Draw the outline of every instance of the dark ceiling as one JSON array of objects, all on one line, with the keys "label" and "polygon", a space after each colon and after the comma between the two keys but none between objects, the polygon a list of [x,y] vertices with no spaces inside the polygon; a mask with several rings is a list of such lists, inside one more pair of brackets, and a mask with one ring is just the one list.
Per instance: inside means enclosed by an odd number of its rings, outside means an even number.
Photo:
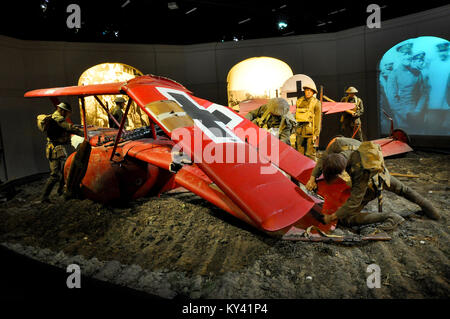
[{"label": "dark ceiling", "polygon": [[[377,3],[381,8],[381,23],[386,20],[446,5],[448,1],[429,0],[411,3],[385,0],[355,1],[342,0],[328,3],[323,1],[278,0],[268,1],[246,0],[235,1],[231,0],[197,0],[170,1],[156,0],[112,0],[108,1],[80,0],[43,0],[19,1],[9,0],[2,3],[3,14],[0,20],[0,34],[21,39],[36,40],[89,42],[135,43],[156,44],[180,44],[180,45],[239,40],[341,31],[350,28],[365,25],[368,17],[367,6],[372,3]],[[67,12],[69,4],[78,4],[80,9],[81,28],[69,28],[66,23],[74,11]],[[281,29],[277,26],[280,20],[288,25]],[[171,8],[175,2],[177,9]]]}]

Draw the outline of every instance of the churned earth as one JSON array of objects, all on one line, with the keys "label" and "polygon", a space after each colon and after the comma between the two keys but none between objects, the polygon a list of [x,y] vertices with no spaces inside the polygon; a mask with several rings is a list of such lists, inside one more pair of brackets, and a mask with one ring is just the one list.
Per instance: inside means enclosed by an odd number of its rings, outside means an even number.
[{"label": "churned earth", "polygon": [[[450,155],[436,153],[412,152],[401,158],[387,159],[386,163],[391,172],[415,175],[419,177],[397,177],[403,182],[431,200],[443,217],[438,221],[433,221],[419,214],[419,207],[389,192],[384,192],[383,210],[401,213],[407,219],[398,229],[389,233],[393,240],[383,242],[325,243],[282,241],[257,231],[189,192],[181,192],[136,200],[123,207],[108,207],[89,200],[70,200],[66,202],[54,192],[51,204],[33,204],[38,198],[46,179],[15,187],[14,195],[0,197],[0,243],[8,248],[46,263],[64,268],[73,263],[80,265],[82,274],[166,298],[361,298],[447,298],[450,294],[449,195]],[[377,264],[381,272],[380,288],[368,288],[368,265]],[[359,233],[360,229],[337,227],[337,234]],[[367,205],[367,210],[377,211],[377,202]]]}]

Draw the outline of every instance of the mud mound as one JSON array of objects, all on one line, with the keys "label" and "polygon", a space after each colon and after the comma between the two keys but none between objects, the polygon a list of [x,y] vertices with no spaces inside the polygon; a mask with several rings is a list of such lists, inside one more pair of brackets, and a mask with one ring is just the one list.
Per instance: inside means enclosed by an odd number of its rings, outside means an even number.
[{"label": "mud mound", "polygon": [[[392,173],[417,174],[418,178],[398,178],[432,201],[442,214],[441,221],[432,221],[417,213],[418,206],[385,191],[383,211],[393,211],[408,217],[406,222],[390,234],[393,240],[386,242],[371,242],[351,244],[333,244],[280,241],[257,231],[191,193],[185,192],[164,195],[159,198],[144,198],[134,201],[123,207],[109,207],[87,200],[71,200],[67,202],[53,194],[51,204],[32,204],[38,198],[45,181],[41,180],[17,187],[15,197],[0,204],[0,241],[10,248],[46,262],[62,267],[76,259],[92,276],[168,298],[183,296],[195,298],[448,298],[450,290],[449,243],[449,197],[450,157],[446,155],[416,152],[402,158],[388,159],[386,163]],[[367,266],[377,264],[381,270],[381,288],[370,289],[367,285]],[[338,232],[357,232],[360,230],[340,228]],[[377,206],[373,201],[366,209],[376,211]]]}]

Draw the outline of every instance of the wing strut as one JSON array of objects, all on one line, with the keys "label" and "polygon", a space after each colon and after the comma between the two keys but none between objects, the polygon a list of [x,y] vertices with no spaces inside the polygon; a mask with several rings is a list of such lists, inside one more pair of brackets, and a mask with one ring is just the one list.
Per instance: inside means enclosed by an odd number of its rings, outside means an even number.
[{"label": "wing strut", "polygon": [[118,122],[112,115],[107,108],[98,97],[97,95],[94,95],[94,97],[96,100],[102,107],[106,112],[108,114],[109,118],[113,120],[117,126],[118,127],[120,126],[120,122],[119,124]]},{"label": "wing strut", "polygon": [[83,121],[84,137],[85,141],[88,141],[87,127],[86,118],[85,101],[84,97],[79,97],[79,98],[81,102],[82,113]]},{"label": "wing strut", "polygon": [[131,97],[128,101],[124,114],[121,121],[117,135],[115,141],[113,149],[111,154],[110,161],[113,161],[113,158],[119,142],[127,117],[127,115],[131,105],[132,100]]}]

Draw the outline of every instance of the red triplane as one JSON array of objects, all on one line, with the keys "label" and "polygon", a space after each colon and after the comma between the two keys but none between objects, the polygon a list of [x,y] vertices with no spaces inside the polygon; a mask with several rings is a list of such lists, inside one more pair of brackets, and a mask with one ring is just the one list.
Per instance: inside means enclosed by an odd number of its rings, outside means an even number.
[{"label": "red triplane", "polygon": [[[275,137],[227,107],[196,97],[182,85],[167,78],[150,75],[135,78],[127,82],[33,90],[26,93],[24,97],[49,97],[55,105],[59,102],[57,96],[78,96],[81,102],[82,120],[86,124],[84,101],[86,96],[111,95],[126,95],[130,97],[119,129],[84,126],[85,141],[67,160],[65,166],[65,176],[68,188],[77,188],[85,197],[104,203],[132,200],[142,196],[157,195],[179,187],[183,187],[247,223],[271,235],[292,240],[304,238],[305,230],[315,225],[313,233],[319,230],[327,232],[335,228],[335,223],[325,225],[319,222],[318,214],[331,214],[346,201],[350,193],[349,187],[341,180],[333,184],[327,184],[323,181],[318,182],[318,197],[306,191],[303,185],[307,183],[315,163]],[[142,127],[129,131],[123,130],[132,99],[150,118],[150,126]]]}]

